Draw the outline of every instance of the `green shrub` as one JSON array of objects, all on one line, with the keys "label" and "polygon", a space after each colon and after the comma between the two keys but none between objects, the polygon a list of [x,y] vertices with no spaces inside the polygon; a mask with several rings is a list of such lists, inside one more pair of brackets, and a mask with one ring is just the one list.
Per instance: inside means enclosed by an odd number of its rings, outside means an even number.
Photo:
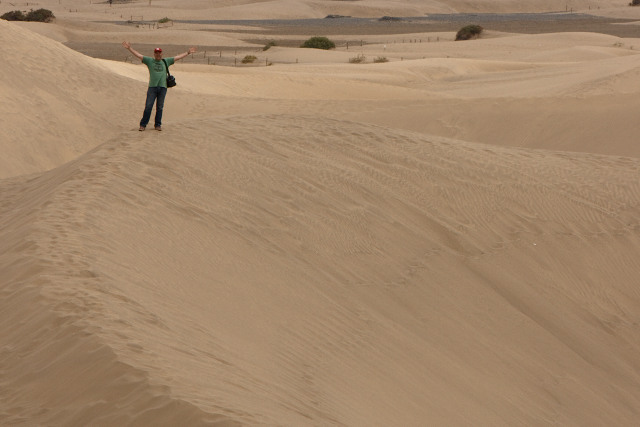
[{"label": "green shrub", "polygon": [[277,45],[275,41],[271,40],[263,47],[263,51],[265,51],[271,48],[272,47]]},{"label": "green shrub", "polygon": [[171,21],[171,19],[167,17],[165,17],[163,18],[159,20],[158,19],[158,23],[166,23]]},{"label": "green shrub", "polygon": [[245,64],[248,63],[252,63],[257,60],[257,57],[252,55],[246,55],[242,60],[241,62]]},{"label": "green shrub", "polygon": [[24,15],[22,11],[16,10],[5,13],[1,17],[0,15],[0,19],[1,19],[9,21],[22,21],[26,20],[26,16]]},{"label": "green shrub", "polygon": [[41,9],[35,10],[30,10],[27,14],[25,18],[26,21],[44,22],[48,22],[52,21],[55,17],[52,11],[45,9]]},{"label": "green shrub", "polygon": [[48,22],[52,21],[55,17],[53,13],[49,10],[45,9],[41,9],[35,10],[32,9],[25,15],[22,11],[16,10],[3,14],[0,18],[9,21],[27,21],[44,22]]},{"label": "green shrub", "polygon": [[366,56],[362,54],[360,54],[355,57],[353,57],[349,59],[349,63],[362,63],[366,62]]},{"label": "green shrub", "polygon": [[374,63],[383,63],[388,62],[388,59],[385,57],[378,57],[373,60]]},{"label": "green shrub", "polygon": [[301,45],[302,48],[311,48],[327,50],[335,48],[335,43],[326,37],[316,37],[318,36],[310,38]]},{"label": "green shrub", "polygon": [[455,41],[462,40],[468,40],[478,38],[482,32],[484,28],[479,25],[467,25],[459,30],[456,35]]}]

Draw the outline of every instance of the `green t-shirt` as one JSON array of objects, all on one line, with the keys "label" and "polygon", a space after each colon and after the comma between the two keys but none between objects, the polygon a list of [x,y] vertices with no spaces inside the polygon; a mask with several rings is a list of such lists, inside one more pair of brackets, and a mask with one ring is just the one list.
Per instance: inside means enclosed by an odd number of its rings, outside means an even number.
[{"label": "green t-shirt", "polygon": [[[143,56],[142,62],[148,67],[150,76],[149,81],[149,87],[167,87],[166,79],[167,73],[167,68],[162,60],[158,61],[151,57]],[[174,60],[173,56],[168,58],[164,58],[168,66],[174,64]]]}]

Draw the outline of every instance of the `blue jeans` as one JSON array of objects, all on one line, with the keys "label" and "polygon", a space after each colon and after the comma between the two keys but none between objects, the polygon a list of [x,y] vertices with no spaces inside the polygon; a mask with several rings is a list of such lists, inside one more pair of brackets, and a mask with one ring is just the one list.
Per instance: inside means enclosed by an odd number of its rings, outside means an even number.
[{"label": "blue jeans", "polygon": [[149,87],[147,93],[146,101],[143,116],[140,122],[140,126],[146,127],[150,120],[152,110],[155,102],[156,105],[155,126],[161,126],[162,116],[165,97],[167,92],[167,88],[163,87]]}]

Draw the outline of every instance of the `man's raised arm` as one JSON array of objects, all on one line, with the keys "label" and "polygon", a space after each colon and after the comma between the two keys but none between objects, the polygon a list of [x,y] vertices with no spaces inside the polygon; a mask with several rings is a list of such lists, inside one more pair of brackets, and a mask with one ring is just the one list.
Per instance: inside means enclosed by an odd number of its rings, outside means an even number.
[{"label": "man's raised arm", "polygon": [[123,42],[122,43],[123,47],[133,54],[133,55],[141,60],[143,59],[143,55],[132,48],[130,43],[126,41],[125,41]]},{"label": "man's raised arm", "polygon": [[195,53],[197,50],[197,48],[195,47],[190,47],[187,52],[174,56],[174,61],[177,61],[182,59],[191,54]]}]

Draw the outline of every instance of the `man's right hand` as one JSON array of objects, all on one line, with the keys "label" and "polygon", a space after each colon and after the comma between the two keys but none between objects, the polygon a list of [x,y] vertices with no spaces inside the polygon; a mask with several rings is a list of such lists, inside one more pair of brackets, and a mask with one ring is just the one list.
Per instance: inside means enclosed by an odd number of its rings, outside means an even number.
[{"label": "man's right hand", "polygon": [[143,55],[131,47],[131,44],[127,41],[123,41],[122,43],[123,47],[124,47],[128,50],[136,57],[141,60],[143,60]]}]

